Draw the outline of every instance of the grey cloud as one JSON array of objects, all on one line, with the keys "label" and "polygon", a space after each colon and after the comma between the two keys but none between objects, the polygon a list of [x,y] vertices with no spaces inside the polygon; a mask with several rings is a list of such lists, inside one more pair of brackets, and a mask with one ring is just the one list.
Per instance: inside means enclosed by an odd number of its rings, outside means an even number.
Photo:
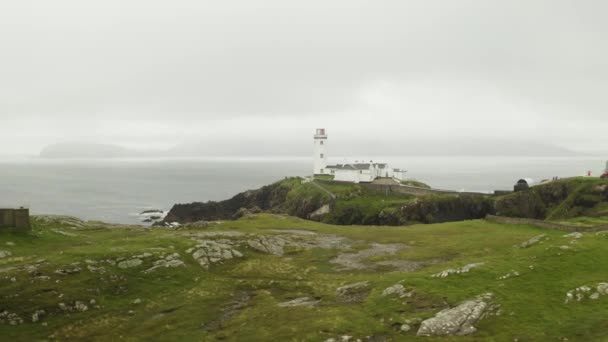
[{"label": "grey cloud", "polygon": [[[503,135],[519,138],[538,132],[530,138],[552,142],[570,129],[572,119],[592,128],[578,130],[558,143],[576,148],[596,144],[594,134],[608,128],[603,118],[608,108],[603,91],[608,85],[608,45],[605,41],[608,27],[603,17],[608,7],[605,1],[470,1],[374,1],[352,0],[330,1],[174,1],[144,0],[58,1],[12,1],[0,5],[0,120],[29,127],[28,133],[0,138],[0,143],[23,139],[24,150],[35,150],[48,143],[71,140],[171,145],[214,131],[220,139],[237,126],[243,137],[257,138],[248,128],[278,130],[274,134],[294,143],[293,136],[323,125],[350,132],[349,139],[362,134],[398,134],[406,130],[409,137],[432,137],[451,133],[456,137],[484,133],[499,124]],[[532,129],[522,129],[518,119],[536,123]],[[376,127],[380,117],[392,123],[391,127]]]}]

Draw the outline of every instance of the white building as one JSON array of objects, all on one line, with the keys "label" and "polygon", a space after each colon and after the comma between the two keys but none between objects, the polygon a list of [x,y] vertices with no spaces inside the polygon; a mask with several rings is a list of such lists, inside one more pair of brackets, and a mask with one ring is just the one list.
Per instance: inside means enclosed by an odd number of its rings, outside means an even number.
[{"label": "white building", "polygon": [[313,159],[314,163],[313,168],[313,175],[319,175],[328,174],[326,167],[327,167],[327,159],[326,150],[327,140],[327,136],[324,129],[317,129],[314,138]]},{"label": "white building", "polygon": [[400,169],[391,169],[387,163],[375,163],[371,161],[368,163],[348,163],[333,165],[327,165],[327,141],[328,137],[325,129],[317,129],[314,137],[313,172],[316,175],[333,175],[335,181],[341,181],[357,183],[364,182],[371,182],[378,178],[393,178],[399,181],[404,180],[407,171]]}]

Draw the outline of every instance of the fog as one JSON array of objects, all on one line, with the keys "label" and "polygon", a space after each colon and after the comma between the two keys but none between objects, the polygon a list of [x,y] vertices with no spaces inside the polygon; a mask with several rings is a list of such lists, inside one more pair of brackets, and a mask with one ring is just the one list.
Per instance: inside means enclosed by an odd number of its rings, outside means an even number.
[{"label": "fog", "polygon": [[192,150],[202,146],[199,154],[301,154],[307,152],[314,128],[326,127],[339,153],[355,154],[360,147],[368,154],[398,153],[396,146],[415,146],[406,151],[423,151],[425,146],[485,145],[486,149],[499,149],[514,144],[544,151],[565,150],[588,152],[608,151],[606,141],[608,100],[608,22],[604,19],[608,4],[603,1],[516,0],[508,1],[411,1],[313,0],[293,2],[281,1],[160,1],[156,0],[52,1],[20,0],[0,3],[0,126],[0,154],[36,154],[48,144],[71,142],[114,144],[137,150]]}]

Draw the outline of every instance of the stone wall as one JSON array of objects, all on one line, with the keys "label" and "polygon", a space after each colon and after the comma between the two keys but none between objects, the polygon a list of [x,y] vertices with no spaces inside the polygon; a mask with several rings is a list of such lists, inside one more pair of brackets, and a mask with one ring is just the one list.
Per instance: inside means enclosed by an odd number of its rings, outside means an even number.
[{"label": "stone wall", "polygon": [[21,230],[27,230],[31,229],[29,217],[29,209],[20,208],[18,209],[0,209],[0,228],[15,228]]},{"label": "stone wall", "polygon": [[557,230],[564,231],[573,232],[577,231],[584,232],[582,231],[592,232],[597,231],[608,230],[608,225],[604,225],[592,227],[584,227],[557,223],[540,220],[525,218],[520,218],[500,216],[486,215],[486,220],[493,222],[507,224],[522,224],[529,225],[545,229]]}]

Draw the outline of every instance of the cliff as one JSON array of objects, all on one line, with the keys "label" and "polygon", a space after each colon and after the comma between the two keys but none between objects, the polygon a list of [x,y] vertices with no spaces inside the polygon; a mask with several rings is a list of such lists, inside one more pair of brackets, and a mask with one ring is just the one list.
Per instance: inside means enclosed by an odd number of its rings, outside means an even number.
[{"label": "cliff", "polygon": [[164,221],[186,223],[198,221],[212,221],[238,218],[247,212],[259,212],[282,213],[305,218],[331,200],[329,195],[317,189],[310,184],[302,183],[301,178],[287,178],[287,179],[265,186],[259,189],[242,192],[227,200],[221,201],[198,202],[187,204],[176,204],[170,211]]},{"label": "cliff", "polygon": [[235,219],[249,213],[265,212],[285,214],[332,224],[347,225],[359,224],[370,225],[398,225],[414,223],[436,223],[481,218],[494,213],[492,200],[488,196],[448,195],[422,196],[418,197],[401,193],[376,191],[354,184],[321,181],[307,182],[300,178],[289,178],[255,190],[249,190],[224,201],[203,203],[177,204],[172,208],[165,219],[164,223],[175,222],[186,223],[198,221],[209,221]]},{"label": "cliff", "polygon": [[577,217],[599,217],[608,214],[608,180],[581,178],[565,179],[537,186],[527,190],[500,196],[466,195],[426,195],[416,196],[387,191],[380,191],[354,184],[317,180],[313,182],[306,182],[300,178],[288,178],[259,189],[243,192],[225,201],[200,203],[176,204],[171,210],[163,223],[176,222],[183,223],[235,219],[250,213],[267,212],[284,214],[331,224],[346,225],[401,225],[417,223],[439,223],[484,218],[487,214],[494,215],[555,221],[571,219]]},{"label": "cliff", "polygon": [[554,220],[563,220],[581,216],[596,217],[604,215],[608,212],[608,180],[593,178],[569,178],[533,187],[527,190],[498,197],[495,201],[495,207],[498,215],[513,217]]}]

